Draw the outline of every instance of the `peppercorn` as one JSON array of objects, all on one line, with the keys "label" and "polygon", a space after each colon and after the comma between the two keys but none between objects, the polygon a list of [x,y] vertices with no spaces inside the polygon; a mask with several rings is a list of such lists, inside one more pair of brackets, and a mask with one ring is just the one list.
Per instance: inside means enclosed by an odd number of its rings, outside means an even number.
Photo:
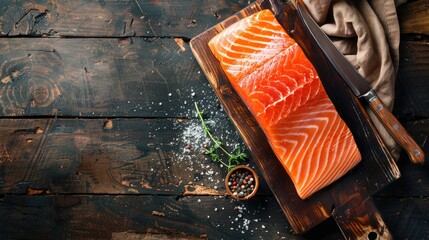
[{"label": "peppercorn", "polygon": [[231,174],[228,180],[228,184],[227,184],[234,196],[241,198],[245,197],[251,194],[254,190],[254,179],[251,171],[239,169],[232,173]]}]

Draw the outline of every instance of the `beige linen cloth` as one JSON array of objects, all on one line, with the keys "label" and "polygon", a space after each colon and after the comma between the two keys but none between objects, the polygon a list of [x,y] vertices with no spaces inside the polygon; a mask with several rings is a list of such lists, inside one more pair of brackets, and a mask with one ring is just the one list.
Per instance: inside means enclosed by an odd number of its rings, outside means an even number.
[{"label": "beige linen cloth", "polygon": [[[390,0],[303,0],[314,19],[331,39],[336,47],[341,51],[357,70],[370,84],[375,91],[382,102],[392,110],[393,106],[394,98],[395,79],[399,61],[399,46],[400,34],[396,11],[395,0]],[[397,144],[371,111],[367,109],[371,118],[382,138],[392,155],[397,160],[399,157],[399,148]]]}]

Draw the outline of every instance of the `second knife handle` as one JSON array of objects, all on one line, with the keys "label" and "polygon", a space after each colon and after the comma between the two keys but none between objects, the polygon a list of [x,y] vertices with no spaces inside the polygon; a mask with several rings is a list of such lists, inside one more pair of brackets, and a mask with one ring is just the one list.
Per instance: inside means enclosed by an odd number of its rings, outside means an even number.
[{"label": "second knife handle", "polygon": [[425,160],[423,151],[396,118],[384,104],[379,100],[377,96],[373,90],[364,95],[365,99],[369,102],[370,107],[374,113],[391,135],[396,141],[407,153],[412,163],[417,164],[423,164]]}]

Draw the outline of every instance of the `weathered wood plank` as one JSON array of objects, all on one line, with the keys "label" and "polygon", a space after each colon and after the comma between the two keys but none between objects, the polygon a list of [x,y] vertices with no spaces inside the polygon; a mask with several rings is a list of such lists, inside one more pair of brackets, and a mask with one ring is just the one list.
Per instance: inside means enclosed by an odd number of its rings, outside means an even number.
[{"label": "weathered wood plank", "polygon": [[190,38],[223,20],[247,5],[248,1],[237,0],[225,1],[210,0],[202,1],[183,0],[169,1],[119,0],[121,1],[106,0],[94,1],[90,0],[78,1],[56,0],[37,0],[33,1],[17,0],[5,0],[0,7],[0,36],[49,36],[53,37],[76,36],[116,37],[121,36],[174,36]]},{"label": "weathered wood plank", "polygon": [[[159,1],[155,2],[139,0],[103,1],[75,1],[57,0],[53,1],[47,0],[38,0],[30,2],[22,0],[5,0],[0,9],[0,36],[15,36],[20,35],[43,36],[178,36],[190,38],[225,19],[248,5],[249,1],[236,0],[228,1],[193,1],[189,0],[183,1]],[[408,33],[429,34],[428,5],[427,0],[421,0],[403,4],[397,8],[402,33]]]},{"label": "weathered wood plank", "polygon": [[145,195],[133,196],[82,196],[78,195],[70,196],[20,196],[6,195],[0,201],[0,233],[3,239],[65,239],[69,238],[78,239],[122,239],[128,233],[136,239],[153,239],[157,236],[164,237],[187,239],[303,239],[298,236],[293,236],[290,227],[279,208],[278,204],[272,196],[264,197],[257,197],[248,202],[237,202],[229,199],[207,196],[175,198],[174,196],[149,196]]},{"label": "weathered wood plank", "polygon": [[[308,239],[326,240],[343,239],[334,222],[330,219],[314,229],[301,236],[293,234],[275,199],[271,196],[259,196],[247,202],[239,202],[223,198],[208,196],[189,197],[177,198],[173,196],[127,195],[110,196],[102,195],[66,195],[17,196],[13,195],[5,195],[0,200],[0,235],[6,239],[62,239],[71,237],[81,239],[121,239],[125,237],[169,239],[173,238],[192,239],[198,238],[211,239]],[[429,202],[428,198],[376,198],[375,201],[381,212],[386,223],[396,239],[425,239],[429,234],[428,216]]]},{"label": "weathered wood plank", "polygon": [[404,120],[415,119],[425,119],[429,118],[429,72],[428,68],[429,64],[429,42],[419,41],[404,41],[401,43],[400,54],[400,65],[396,85],[396,95],[394,109],[394,113],[400,118]]},{"label": "weathered wood plank", "polygon": [[111,39],[98,38],[74,39],[45,39],[20,38],[16,39],[0,38],[0,72],[0,116],[92,116],[113,117],[117,116],[162,117],[191,117],[194,108],[193,101],[199,101],[205,107],[214,109],[218,103],[211,88],[194,58],[188,45],[184,44],[184,52],[174,39],[153,38],[149,39],[141,38]]},{"label": "weathered wood plank", "polygon": [[401,174],[401,178],[390,185],[378,193],[377,196],[392,197],[402,197],[406,196],[413,197],[418,197],[422,196],[427,197],[429,196],[429,180],[428,176],[429,166],[429,146],[428,142],[429,134],[429,119],[419,120],[405,123],[404,126],[422,148],[425,154],[425,165],[412,165],[405,153],[403,151],[398,164]]},{"label": "weathered wood plank", "polygon": [[[210,145],[209,139],[204,136],[199,120],[162,119],[0,119],[0,180],[1,194],[27,194],[31,190],[43,190],[53,193],[78,193],[139,194],[159,194],[186,195],[198,194],[225,195],[224,179],[227,169],[209,159],[201,152],[204,144]],[[237,133],[233,131],[228,118],[214,118],[207,120],[214,134],[225,143],[225,147],[230,150],[242,142]],[[259,194],[270,193],[262,178]],[[189,145],[191,149],[185,149]],[[250,160],[247,164],[253,164]]]},{"label": "weathered wood plank", "polygon": [[425,0],[418,0],[416,1],[412,1],[408,3],[400,5],[397,10],[400,25],[401,33],[406,34],[424,34],[429,35],[429,1]]},{"label": "weathered wood plank", "polygon": [[375,201],[380,210],[387,225],[391,231],[395,239],[428,239],[429,233],[429,198],[401,198],[397,199],[393,198],[375,198]]}]

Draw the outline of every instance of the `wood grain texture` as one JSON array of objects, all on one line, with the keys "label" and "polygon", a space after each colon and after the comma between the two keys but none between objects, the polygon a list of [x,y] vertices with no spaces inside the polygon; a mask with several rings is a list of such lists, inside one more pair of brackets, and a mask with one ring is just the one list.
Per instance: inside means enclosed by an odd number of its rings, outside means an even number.
[{"label": "wood grain texture", "polygon": [[[173,196],[131,195],[111,195],[107,196],[93,195],[51,195],[25,196],[5,195],[0,200],[0,234],[6,239],[53,239],[75,238],[82,239],[122,239],[119,237],[143,237],[163,239],[200,239],[256,239],[335,240],[342,239],[341,233],[335,229],[335,223],[329,220],[303,235],[294,235],[273,196],[259,196],[247,203],[233,201],[229,199],[207,196],[196,196],[177,198]],[[427,210],[429,205],[428,198],[407,199],[379,198],[374,200],[380,208],[384,218],[397,239],[425,239],[429,232],[427,222],[429,218]]]},{"label": "wood grain texture", "polygon": [[429,227],[428,223],[429,219],[428,203],[429,202],[428,198],[403,198],[394,200],[391,198],[375,198],[375,203],[379,208],[387,225],[391,231],[395,239],[427,239],[429,235]]},{"label": "wood grain texture", "polygon": [[205,107],[213,109],[218,103],[216,99],[210,97],[212,91],[198,65],[195,61],[188,45],[184,45],[186,50],[182,51],[174,39],[144,38],[108,39],[101,38],[69,39],[56,39],[46,38],[35,41],[31,38],[0,38],[0,69],[0,116],[78,116],[103,117],[107,116],[150,117],[192,117],[193,101],[198,101]]},{"label": "wood grain texture", "polygon": [[186,0],[166,1],[123,0],[117,1],[106,0],[94,1],[88,0],[78,1],[56,0],[37,0],[33,1],[15,0],[3,0],[0,9],[0,36],[37,36],[60,37],[113,37],[136,36],[162,37],[170,36],[190,38],[223,20],[247,5],[247,1],[234,0],[230,1],[218,1],[214,0],[202,1]]},{"label": "wood grain texture", "polygon": [[370,239],[389,240],[393,240],[393,237],[385,223],[372,198],[362,199],[359,194],[353,194],[348,202],[342,206],[336,208],[332,215],[339,226],[343,234],[345,239]]},{"label": "wood grain texture", "polygon": [[423,41],[406,41],[402,41],[400,47],[400,65],[396,85],[396,95],[393,113],[399,118],[404,120],[425,119],[429,119],[429,73],[428,69],[429,63],[429,42]]},{"label": "wood grain texture", "polygon": [[67,238],[80,239],[119,239],[125,233],[146,239],[152,235],[152,239],[164,236],[171,238],[190,239],[261,239],[279,239],[283,237],[287,239],[303,239],[298,236],[293,236],[289,227],[272,196],[254,198],[251,205],[227,199],[208,196],[186,197],[176,199],[174,196],[154,196],[148,195],[128,196],[124,195],[116,196],[88,196],[84,195],[62,196],[8,196],[0,199],[0,211],[2,215],[0,222],[0,234],[6,239],[42,239],[63,239]]},{"label": "wood grain texture", "polygon": [[[188,40],[222,21],[250,3],[242,0],[220,1],[209,0],[203,1],[84,0],[80,1],[52,0],[2,0],[0,4],[0,207],[0,239],[61,239],[65,238],[112,239],[290,239],[338,240],[344,238],[333,219],[329,218],[303,235],[294,235],[291,227],[264,179],[256,197],[248,202],[237,202],[224,195],[223,176],[225,170],[201,157],[197,147],[189,154],[184,152],[185,145],[196,142],[183,139],[184,131],[193,130],[198,125],[193,119],[193,101],[198,101],[206,111],[207,121],[218,123],[212,130],[229,144],[243,144],[238,132],[227,118],[216,96],[190,51]],[[417,0],[402,4],[399,9],[402,32],[406,38],[401,39],[401,64],[399,68],[394,112],[429,157],[428,84],[429,49],[422,31],[428,27],[424,23],[427,1]],[[386,224],[396,239],[425,239],[429,234],[429,184],[428,169],[412,165],[403,154],[398,164],[402,177],[372,195]],[[232,90],[222,85],[223,97],[229,97]],[[381,186],[373,185],[371,189],[375,190]],[[254,160],[250,160],[249,165],[255,166]],[[305,208],[298,216],[307,213]]]},{"label": "wood grain texture", "polygon": [[401,33],[406,34],[424,34],[429,35],[429,1],[425,0],[419,0],[415,1],[411,1],[410,3],[400,5],[397,10],[400,26]]},{"label": "wood grain texture", "polygon": [[[210,144],[204,136],[198,120],[166,119],[110,119],[112,127],[108,130],[104,126],[107,119],[0,119],[0,159],[1,194],[28,194],[29,190],[45,190],[52,194],[143,194],[196,195],[203,194],[225,196],[224,180],[226,169],[213,162],[202,153],[203,144]],[[217,126],[213,133],[227,144],[240,143],[239,135],[228,133],[232,127],[228,119],[218,118],[209,121],[210,126]],[[266,184],[262,183],[259,194],[269,193]],[[184,151],[188,145],[192,146],[190,151]],[[190,133],[190,131],[200,131],[200,133]],[[217,121],[215,125],[210,121]]]}]

